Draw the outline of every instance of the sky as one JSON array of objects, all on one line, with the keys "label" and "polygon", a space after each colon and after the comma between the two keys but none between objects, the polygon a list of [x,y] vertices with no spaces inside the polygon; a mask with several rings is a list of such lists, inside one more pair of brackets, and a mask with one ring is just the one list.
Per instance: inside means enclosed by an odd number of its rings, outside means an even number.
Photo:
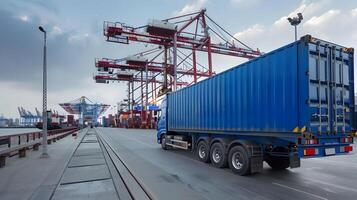
[{"label": "sky", "polygon": [[[149,1],[123,0],[0,0],[0,114],[9,117],[18,117],[17,107],[22,106],[27,109],[34,112],[35,107],[40,109],[42,104],[42,62],[43,34],[37,29],[40,24],[48,31],[48,107],[57,110],[61,113],[65,113],[57,104],[67,102],[85,96],[94,101],[114,105],[126,97],[126,83],[96,84],[93,79],[95,71],[94,58],[121,58],[151,47],[143,44],[123,45],[106,42],[103,36],[103,21],[119,21],[135,27],[147,24],[150,19],[163,19],[177,15],[198,11],[203,8],[207,8],[207,14],[236,37],[252,47],[257,48],[264,52],[268,52],[293,41],[294,37],[293,29],[285,19],[289,16],[295,16],[299,12],[303,13],[304,19],[299,28],[299,37],[306,34],[349,47],[357,48],[357,0],[349,0],[230,0],[154,0]],[[219,73],[246,60],[228,57],[214,56],[213,61],[213,70]],[[115,112],[112,107],[106,114]]]}]

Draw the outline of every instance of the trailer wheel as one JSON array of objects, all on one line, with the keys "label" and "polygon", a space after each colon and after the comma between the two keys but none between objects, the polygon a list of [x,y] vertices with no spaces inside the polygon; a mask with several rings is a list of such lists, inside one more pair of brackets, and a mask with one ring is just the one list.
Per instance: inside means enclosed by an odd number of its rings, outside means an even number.
[{"label": "trailer wheel", "polygon": [[244,148],[245,147],[239,146],[235,146],[229,150],[228,161],[230,169],[235,173],[241,175],[246,175],[250,173],[250,160],[248,156],[248,154]]},{"label": "trailer wheel", "polygon": [[197,156],[200,161],[203,162],[207,163],[210,162],[209,150],[209,146],[206,141],[202,140],[198,143],[197,148]]},{"label": "trailer wheel", "polygon": [[171,147],[167,145],[166,144],[166,134],[163,134],[161,137],[161,146],[163,150],[168,150],[172,148],[173,147]]},{"label": "trailer wheel", "polygon": [[290,162],[288,157],[281,157],[273,156],[269,156],[266,160],[266,161],[270,167],[274,170],[282,170],[286,169],[290,166]]},{"label": "trailer wheel", "polygon": [[227,166],[227,154],[225,153],[225,149],[222,143],[218,142],[217,142],[213,144],[210,149],[210,154],[211,162],[213,166],[219,168],[223,168]]}]

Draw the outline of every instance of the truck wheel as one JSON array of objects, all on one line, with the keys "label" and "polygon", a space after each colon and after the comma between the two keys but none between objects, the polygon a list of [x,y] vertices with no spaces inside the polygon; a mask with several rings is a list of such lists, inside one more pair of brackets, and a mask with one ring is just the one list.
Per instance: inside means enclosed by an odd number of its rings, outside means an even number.
[{"label": "truck wheel", "polygon": [[288,157],[283,157],[269,156],[266,160],[266,161],[270,167],[274,170],[282,170],[286,169],[290,166],[290,162]]},{"label": "truck wheel", "polygon": [[198,143],[197,148],[197,155],[198,159],[202,162],[208,163],[210,161],[209,152],[209,147],[206,141],[202,140]]},{"label": "truck wheel", "polygon": [[250,173],[250,161],[247,153],[243,146],[235,146],[229,151],[228,160],[229,166],[232,171],[237,174],[242,175],[246,175]]},{"label": "truck wheel", "polygon": [[171,146],[166,145],[166,135],[164,135],[166,134],[162,135],[161,140],[161,146],[163,150],[168,150],[172,148]]},{"label": "truck wheel", "polygon": [[218,168],[222,168],[226,167],[227,163],[227,156],[225,152],[225,149],[222,143],[217,142],[212,145],[210,149],[210,154],[211,162],[213,166]]}]

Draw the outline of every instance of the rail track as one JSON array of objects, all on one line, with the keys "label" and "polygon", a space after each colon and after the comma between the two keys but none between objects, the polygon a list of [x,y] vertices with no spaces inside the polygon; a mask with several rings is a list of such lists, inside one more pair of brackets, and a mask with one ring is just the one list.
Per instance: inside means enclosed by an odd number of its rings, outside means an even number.
[{"label": "rail track", "polygon": [[[95,130],[100,142],[103,146],[108,156],[109,160],[114,166],[114,170],[110,170],[118,192],[120,199],[124,196],[128,196],[129,194],[130,199],[151,200],[156,199],[152,193],[139,177],[132,171],[121,157],[117,150],[107,141],[108,139],[99,130]],[[119,175],[120,180],[115,179],[115,172]],[[124,194],[126,191],[128,195]],[[120,186],[125,186],[123,187]]]}]

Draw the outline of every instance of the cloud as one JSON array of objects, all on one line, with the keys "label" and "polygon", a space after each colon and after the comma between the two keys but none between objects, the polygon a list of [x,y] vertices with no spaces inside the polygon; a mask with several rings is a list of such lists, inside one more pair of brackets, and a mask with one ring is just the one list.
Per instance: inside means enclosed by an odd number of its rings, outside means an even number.
[{"label": "cloud", "polygon": [[[104,41],[98,43],[96,38],[90,33],[81,33],[76,30],[64,30],[54,22],[49,22],[45,27],[49,32],[49,36],[47,41],[48,59],[48,86],[49,108],[60,110],[57,103],[65,101],[65,99],[70,100],[83,95],[91,96],[94,101],[103,102],[110,104],[116,103],[122,94],[120,93],[108,94],[114,90],[118,91],[118,85],[115,84],[111,85],[99,86],[92,80],[92,73],[94,70],[94,58],[102,56],[104,54],[110,57],[117,56],[118,51],[109,51],[114,48],[106,46]],[[41,102],[42,82],[42,60],[43,36],[37,28],[42,19],[33,14],[28,14],[32,18],[25,23],[19,23],[20,19],[15,12],[0,8],[0,26],[7,28],[0,32],[0,58],[1,62],[0,67],[0,86],[1,90],[0,97],[0,113],[13,117],[17,116],[17,106],[22,105],[31,110],[36,107],[40,107]],[[98,32],[102,29],[98,28]]]},{"label": "cloud", "polygon": [[197,12],[202,9],[203,9],[205,5],[207,2],[207,0],[195,0],[191,3],[187,4],[180,10],[175,12],[174,15],[183,15],[195,12]]},{"label": "cloud", "polygon": [[355,8],[351,10],[351,14],[353,17],[357,17],[357,8]]},{"label": "cloud", "polygon": [[89,34],[87,33],[83,33],[85,34],[74,34],[69,36],[68,38],[68,42],[73,44],[78,43],[80,43],[89,39]]},{"label": "cloud", "polygon": [[[42,89],[42,81],[43,35],[38,29],[39,24],[43,25],[48,31],[47,45],[48,55],[48,93],[49,103],[48,108],[57,110],[64,114],[64,111],[58,107],[58,103],[72,100],[76,98],[84,95],[97,102],[101,102],[114,105],[126,96],[126,84],[122,83],[118,84],[96,84],[92,77],[95,70],[94,63],[94,58],[99,58],[103,57],[116,58],[135,53],[139,49],[134,45],[130,48],[120,48],[118,44],[109,43],[104,40],[102,36],[102,23],[92,27],[78,26],[72,27],[62,23],[60,16],[56,14],[56,8],[50,9],[51,13],[48,18],[44,18],[47,12],[41,5],[27,3],[16,5],[14,9],[7,4],[2,6],[0,1],[0,27],[8,27],[0,32],[0,58],[1,62],[0,67],[0,113],[2,113],[7,117],[18,117],[17,106],[23,106],[30,110],[34,110],[35,107],[41,107]],[[19,16],[19,10],[28,16],[28,21],[23,24]]]},{"label": "cloud", "polygon": [[30,18],[26,15],[22,15],[24,16],[20,16],[19,19],[25,22],[27,22],[29,19]]},{"label": "cloud", "polygon": [[311,18],[303,24],[305,25],[303,26],[315,26],[320,27],[330,23],[333,18],[338,16],[341,12],[340,10],[330,10],[328,11],[322,15],[317,17],[318,16],[315,16]]},{"label": "cloud", "polygon": [[234,37],[240,40],[245,41],[252,41],[250,40],[254,39],[264,33],[265,29],[263,25],[257,24],[254,25],[242,31],[235,34],[234,33]]},{"label": "cloud", "polygon": [[[351,43],[341,37],[343,35],[350,35],[345,38],[351,38],[351,34],[357,29],[354,19],[357,15],[357,8],[350,10],[346,10],[330,9],[331,5],[326,1],[316,1],[309,3],[304,2],[292,11],[281,17],[270,25],[256,24],[235,34],[236,37],[243,40],[262,47],[265,51],[275,49],[273,48],[287,43],[293,39],[293,29],[287,20],[287,17],[295,16],[299,12],[303,12],[304,18],[302,24],[298,27],[299,31],[299,35],[310,34],[316,37],[319,37],[323,39],[327,39],[336,40],[342,42]],[[348,29],[347,27],[352,27]]]},{"label": "cloud", "polygon": [[315,35],[323,37],[328,40],[335,40],[340,42],[346,45],[350,45],[357,46],[357,41],[356,43],[357,35],[356,37],[357,29],[356,25],[357,17],[352,10],[327,10],[322,14],[318,16],[313,16],[303,24],[302,29],[306,32]]},{"label": "cloud", "polygon": [[288,17],[294,17],[298,14],[296,13],[302,13],[304,18],[307,19],[314,15],[319,14],[323,9],[323,8],[328,6],[331,1],[332,0],[320,0],[313,2],[309,3],[305,3],[308,1],[302,1],[302,2],[299,7],[298,7],[289,13],[287,15],[283,16],[274,22],[274,25],[277,26],[288,26],[289,24],[287,20]]},{"label": "cloud", "polygon": [[41,22],[40,23],[43,25],[47,25],[59,19],[57,17],[58,11],[54,1],[46,1],[30,0],[32,1],[26,0],[19,0],[15,1],[7,0],[4,0],[0,1],[0,9],[11,13],[21,13],[20,19],[23,21],[28,21],[29,19],[33,20],[33,18],[38,18],[34,20]]},{"label": "cloud", "polygon": [[247,7],[255,5],[261,2],[263,0],[230,0],[231,5],[236,6],[243,7]]},{"label": "cloud", "polygon": [[[321,1],[308,4],[301,4],[298,8],[268,25],[256,24],[241,31],[235,34],[235,37],[247,43],[260,48],[264,52],[268,52],[293,41],[294,39],[294,34],[293,27],[287,22],[286,18],[297,12],[304,11],[304,19],[301,25],[298,26],[298,32],[299,36],[309,34],[315,37],[348,47],[357,47],[357,28],[356,24],[357,18],[357,8],[351,9],[335,9],[335,6],[327,4],[319,4]],[[355,69],[355,75],[357,78],[357,73]],[[354,62],[357,63],[356,57]]]},{"label": "cloud", "polygon": [[[39,20],[38,18],[34,18],[26,23],[19,24],[17,19],[13,17],[14,13],[4,11],[0,11],[0,26],[8,28],[0,32],[0,58],[2,60],[0,78],[0,82],[5,81],[12,81],[20,83],[25,83],[25,87],[34,89],[39,87],[34,80],[41,78],[42,50],[43,40],[42,35],[38,29]],[[53,68],[58,72],[58,69],[65,70],[73,70],[68,60],[62,59],[65,58],[73,57],[74,54],[78,56],[70,61],[77,62],[77,58],[81,58],[84,54],[76,51],[77,47],[75,46],[71,46],[66,40],[69,34],[65,33],[57,36],[56,38],[48,38],[48,64],[49,68]],[[54,26],[49,33],[58,33],[62,32],[59,27]],[[53,69],[49,70],[49,76],[52,76]],[[62,74],[66,72],[64,71],[60,73]],[[75,82],[75,78],[71,82]],[[51,28],[51,25],[46,26]],[[55,80],[58,78],[56,75]]]},{"label": "cloud", "polygon": [[62,29],[58,26],[53,26],[53,27],[50,34],[53,35],[59,35],[63,34],[63,33]]}]

